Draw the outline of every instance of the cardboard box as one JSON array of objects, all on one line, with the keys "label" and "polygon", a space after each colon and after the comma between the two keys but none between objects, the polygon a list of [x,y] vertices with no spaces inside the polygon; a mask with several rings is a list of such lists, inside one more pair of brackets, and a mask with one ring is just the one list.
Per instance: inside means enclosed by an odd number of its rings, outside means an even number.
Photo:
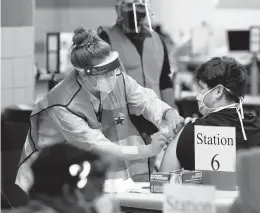
[{"label": "cardboard box", "polygon": [[179,170],[175,170],[177,171],[169,172],[164,172],[152,173],[150,176],[150,191],[153,193],[163,193],[163,185],[168,183],[175,184],[201,184],[203,183],[203,179],[202,172],[200,171],[195,171]]}]

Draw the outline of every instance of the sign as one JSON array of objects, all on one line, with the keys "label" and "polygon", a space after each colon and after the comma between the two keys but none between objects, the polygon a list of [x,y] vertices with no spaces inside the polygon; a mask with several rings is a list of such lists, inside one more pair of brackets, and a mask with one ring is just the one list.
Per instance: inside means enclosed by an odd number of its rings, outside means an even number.
[{"label": "sign", "polygon": [[231,127],[201,126],[195,125],[194,135],[195,157],[195,170],[221,171],[230,172],[235,172],[236,152],[236,134],[235,127]]},{"label": "sign", "polygon": [[205,186],[187,185],[165,184],[164,189],[164,193],[163,212],[166,213],[215,213],[216,209],[215,205],[216,193],[214,186]]}]

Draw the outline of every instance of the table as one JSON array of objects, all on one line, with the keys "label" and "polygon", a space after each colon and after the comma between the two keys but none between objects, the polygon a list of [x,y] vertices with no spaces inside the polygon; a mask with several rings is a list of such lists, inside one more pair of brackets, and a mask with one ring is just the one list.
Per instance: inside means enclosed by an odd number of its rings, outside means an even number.
[{"label": "table", "polygon": [[[119,202],[121,207],[122,212],[155,212],[157,213],[162,212],[164,195],[162,194],[155,194],[150,192],[149,187],[149,183],[136,183],[136,188],[129,192],[127,192],[119,193],[115,195]],[[238,191],[217,191],[216,205],[217,209],[216,213],[229,213],[229,209],[232,204],[237,197],[238,195]]]}]

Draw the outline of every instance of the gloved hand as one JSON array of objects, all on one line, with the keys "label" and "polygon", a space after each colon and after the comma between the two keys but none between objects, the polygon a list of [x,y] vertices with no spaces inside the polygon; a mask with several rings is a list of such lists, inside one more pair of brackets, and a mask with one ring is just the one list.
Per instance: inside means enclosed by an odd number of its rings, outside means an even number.
[{"label": "gloved hand", "polygon": [[161,151],[161,150],[165,145],[166,144],[170,142],[170,140],[169,140],[171,136],[170,134],[165,132],[160,131],[156,133],[151,136],[152,141],[150,145],[151,149],[152,156],[158,155]]},{"label": "gloved hand", "polygon": [[184,118],[180,116],[177,110],[173,109],[169,110],[168,110],[165,115],[165,119],[168,124],[169,128],[169,134],[174,135],[181,129],[182,126],[183,128],[184,122]]}]

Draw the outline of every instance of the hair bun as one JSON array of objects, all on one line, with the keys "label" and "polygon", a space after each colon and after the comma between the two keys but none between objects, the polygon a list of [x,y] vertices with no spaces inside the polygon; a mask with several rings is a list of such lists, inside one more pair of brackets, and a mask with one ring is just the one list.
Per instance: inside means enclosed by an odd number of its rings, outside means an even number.
[{"label": "hair bun", "polygon": [[82,46],[86,44],[88,46],[93,44],[98,38],[97,34],[94,30],[90,29],[85,30],[83,27],[79,27],[74,31],[73,42],[76,46]]}]

